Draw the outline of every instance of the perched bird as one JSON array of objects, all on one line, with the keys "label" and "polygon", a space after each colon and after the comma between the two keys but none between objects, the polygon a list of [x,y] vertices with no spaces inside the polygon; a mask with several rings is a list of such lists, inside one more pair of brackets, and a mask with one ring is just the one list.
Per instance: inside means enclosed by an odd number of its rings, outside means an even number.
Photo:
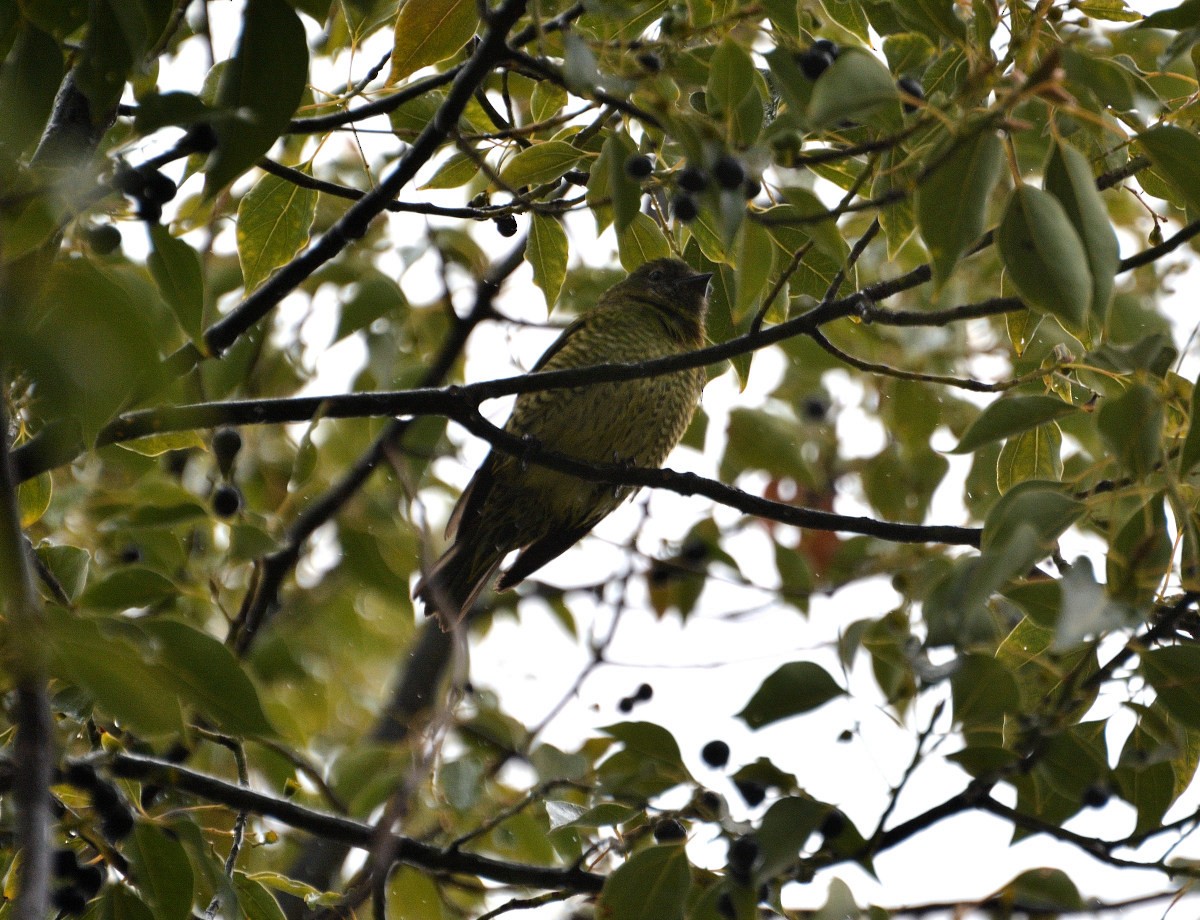
[{"label": "perched bird", "polygon": [[[446,629],[459,622],[492,580],[505,557],[514,549],[522,552],[498,581],[497,589],[508,589],[571,547],[636,490],[587,481],[493,450],[471,479],[446,526],[451,545],[416,586],[414,594]],[[588,463],[626,463],[641,467],[658,467],[682,437],[696,409],[706,377],[703,367],[640,379],[526,393],[518,397],[505,429],[514,435],[533,439],[540,447]],[[690,351],[703,346],[709,274],[697,272],[678,259],[660,259],[646,263],[602,294],[596,306],[573,322],[537,362],[534,371],[637,362]]]}]

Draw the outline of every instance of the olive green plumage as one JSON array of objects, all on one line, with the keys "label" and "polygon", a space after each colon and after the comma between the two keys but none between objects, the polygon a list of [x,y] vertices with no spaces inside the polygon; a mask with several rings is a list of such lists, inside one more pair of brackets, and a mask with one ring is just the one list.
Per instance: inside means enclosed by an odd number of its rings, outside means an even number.
[{"label": "olive green plumage", "polygon": [[[504,558],[513,550],[523,551],[496,584],[500,590],[511,587],[572,546],[636,490],[580,480],[493,449],[464,491],[446,529],[453,542],[413,592],[445,627],[457,623],[491,581]],[[655,377],[520,394],[505,430],[535,440],[541,447],[589,463],[627,463],[641,467],[658,467],[681,439],[693,415],[706,379],[703,367]],[[708,275],[697,272],[678,259],[660,259],[645,264],[601,295],[598,304],[568,327],[533,369],[554,370],[602,364],[634,363],[697,349],[703,345]]]}]

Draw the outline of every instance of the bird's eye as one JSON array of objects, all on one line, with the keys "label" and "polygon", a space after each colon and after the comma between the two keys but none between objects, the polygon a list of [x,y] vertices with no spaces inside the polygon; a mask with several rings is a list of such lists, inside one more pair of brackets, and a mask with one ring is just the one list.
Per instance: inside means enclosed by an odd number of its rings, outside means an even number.
[{"label": "bird's eye", "polygon": [[663,278],[663,271],[658,269],[652,271],[649,275],[649,280],[653,282],[660,282]]}]

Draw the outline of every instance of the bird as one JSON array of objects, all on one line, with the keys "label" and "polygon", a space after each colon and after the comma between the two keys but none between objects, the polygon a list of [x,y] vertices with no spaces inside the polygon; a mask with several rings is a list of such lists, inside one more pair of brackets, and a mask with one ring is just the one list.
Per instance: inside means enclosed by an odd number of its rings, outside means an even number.
[{"label": "bird", "polygon": [[[445,533],[450,545],[414,587],[414,595],[446,631],[456,626],[493,581],[497,590],[507,590],[571,547],[637,490],[587,481],[493,449],[476,471],[451,514]],[[586,463],[618,463],[641,467],[659,467],[684,435],[699,403],[707,375],[703,366],[652,377],[528,392],[518,396],[504,430],[543,448]],[[571,369],[603,364],[630,364],[703,348],[710,273],[699,272],[678,258],[660,258],[642,264],[599,296],[597,303],[569,325],[538,361],[532,371]],[[497,581],[496,574],[507,556],[518,549],[521,553]]]}]

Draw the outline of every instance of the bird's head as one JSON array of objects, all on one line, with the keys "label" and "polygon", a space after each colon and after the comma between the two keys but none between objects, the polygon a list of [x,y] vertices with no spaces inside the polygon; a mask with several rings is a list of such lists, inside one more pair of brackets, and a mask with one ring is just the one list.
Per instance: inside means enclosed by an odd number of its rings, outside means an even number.
[{"label": "bird's head", "polygon": [[663,258],[646,262],[633,271],[628,278],[611,289],[608,295],[623,299],[627,298],[648,304],[671,314],[702,322],[707,308],[706,296],[711,274],[697,271],[679,259]]}]

